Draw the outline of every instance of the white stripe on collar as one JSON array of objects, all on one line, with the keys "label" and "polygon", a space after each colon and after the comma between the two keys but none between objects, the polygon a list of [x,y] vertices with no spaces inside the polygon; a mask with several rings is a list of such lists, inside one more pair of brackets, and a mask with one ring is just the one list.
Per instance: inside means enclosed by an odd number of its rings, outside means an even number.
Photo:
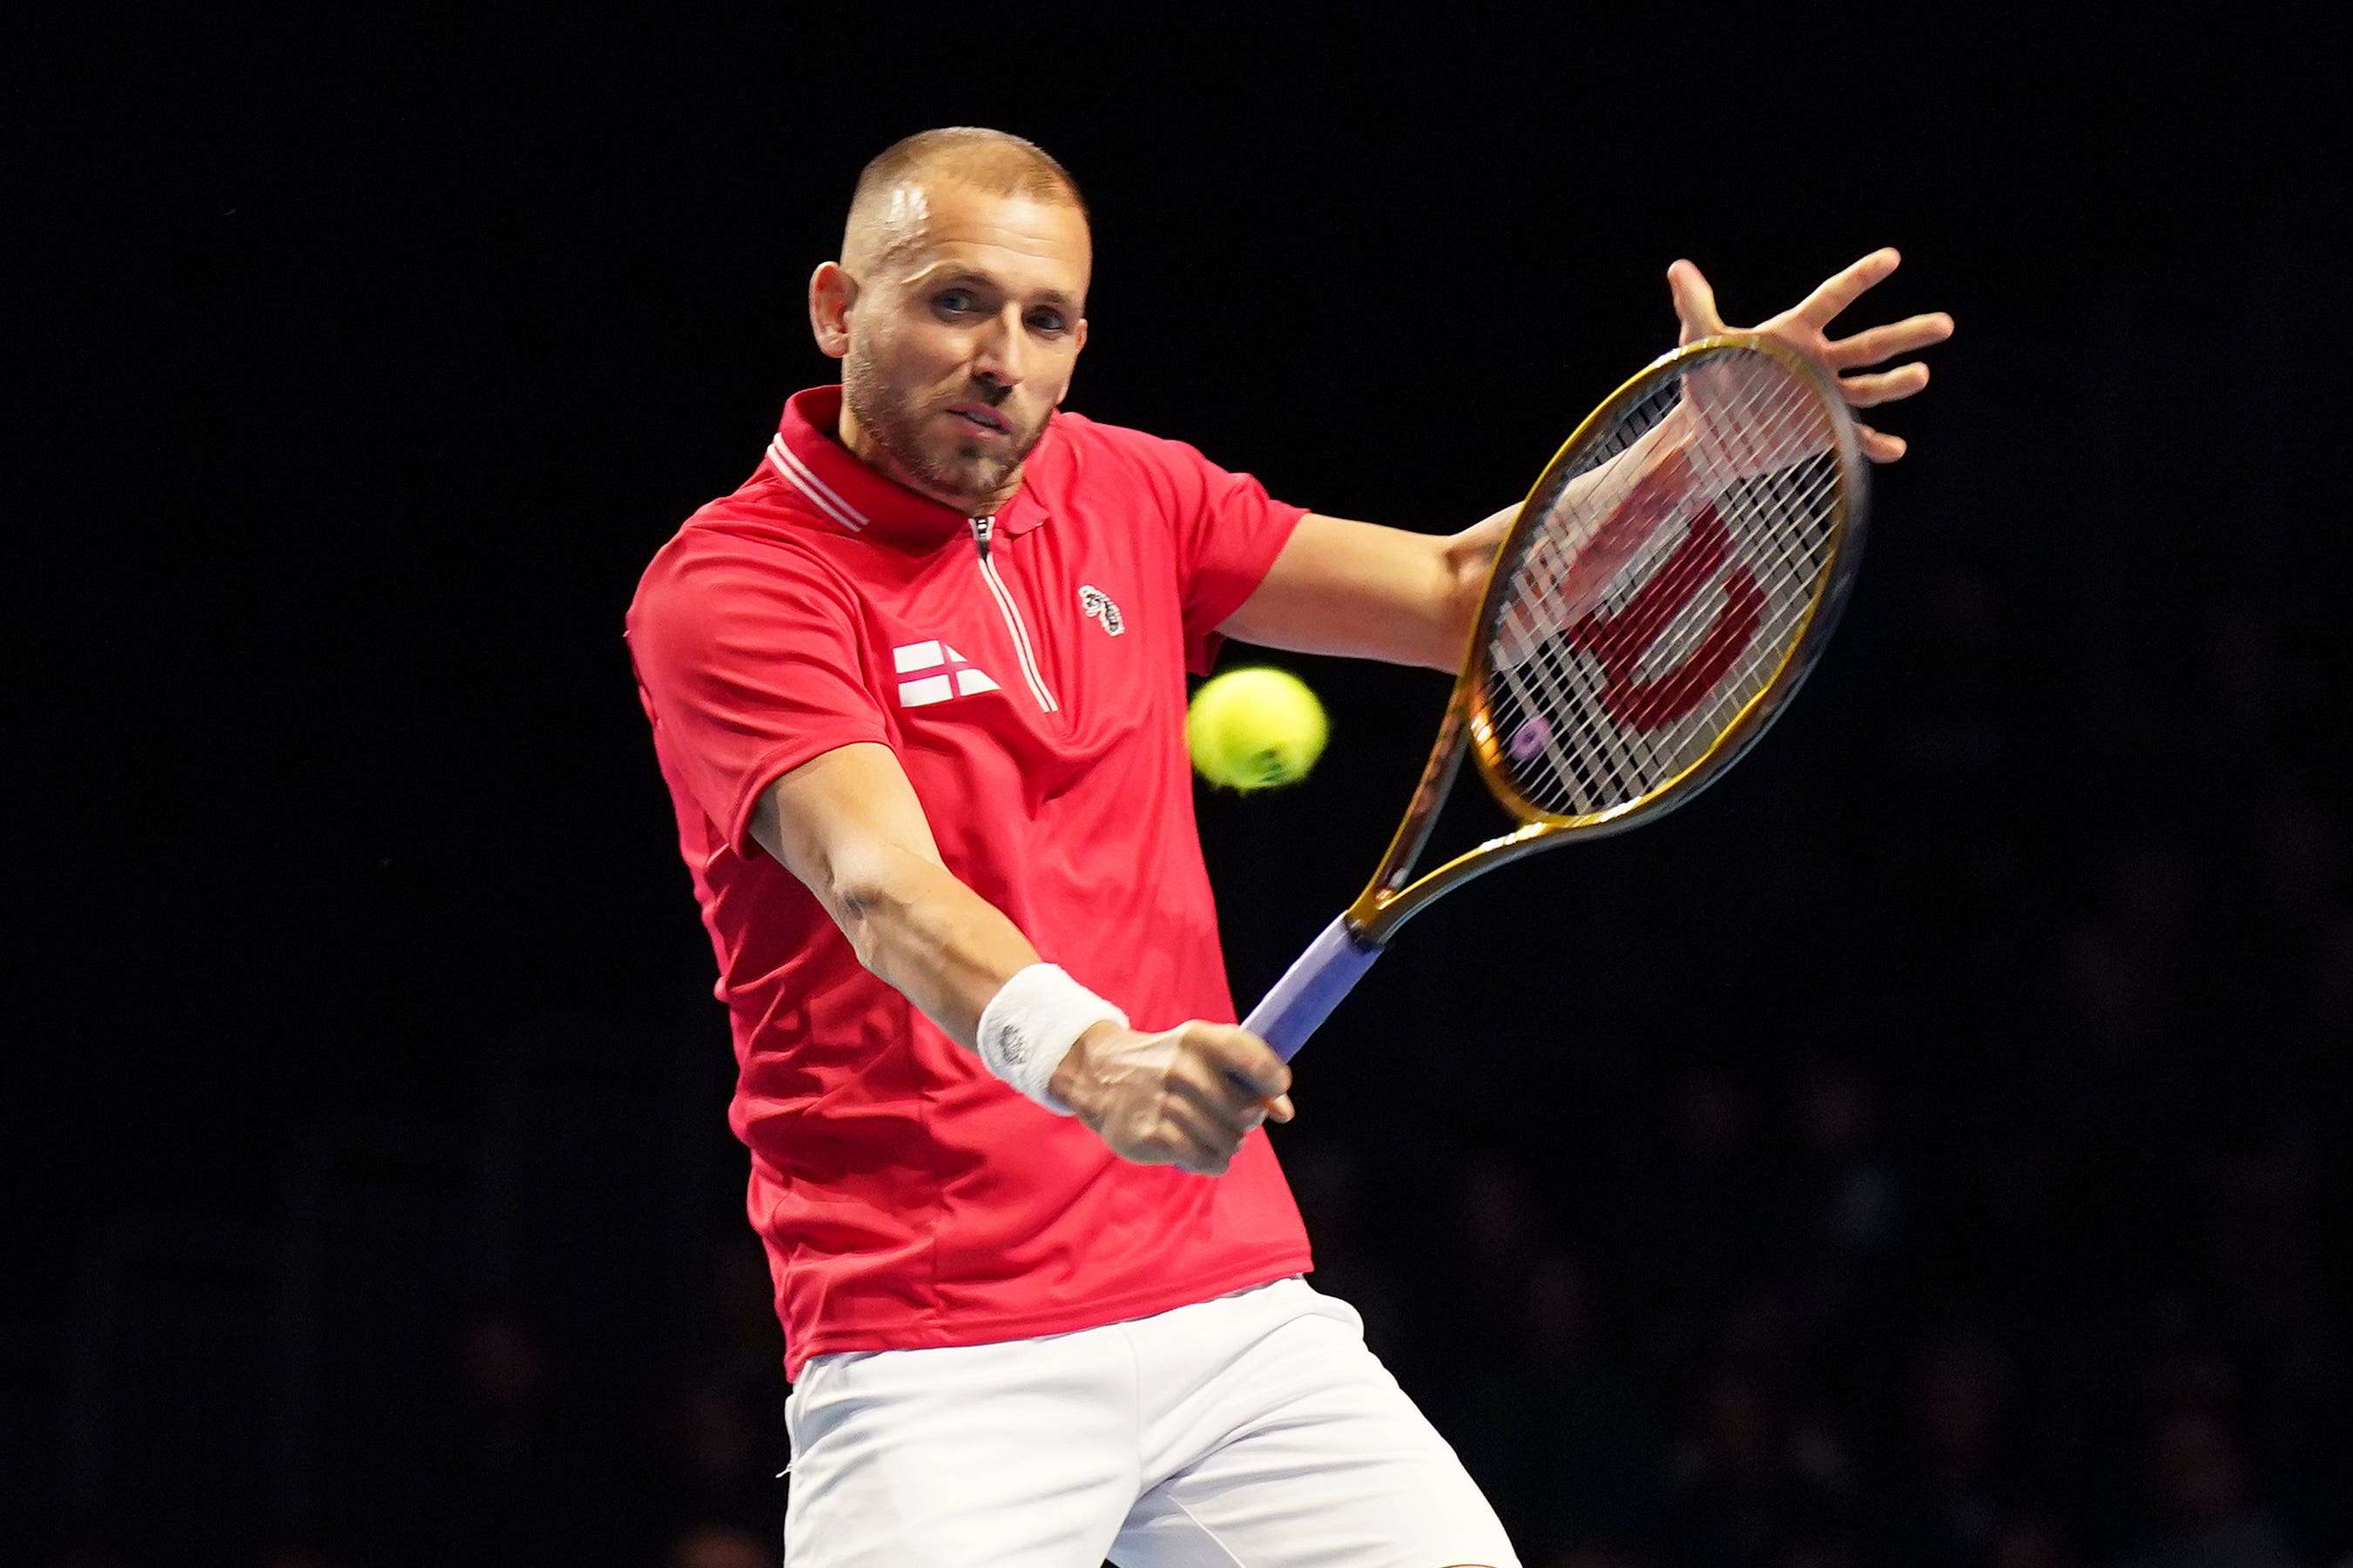
[{"label": "white stripe on collar", "polygon": [[870,521],[816,477],[812,469],[790,449],[780,432],[772,437],[768,456],[779,473],[797,487],[815,505],[834,521],[853,532],[862,531]]}]

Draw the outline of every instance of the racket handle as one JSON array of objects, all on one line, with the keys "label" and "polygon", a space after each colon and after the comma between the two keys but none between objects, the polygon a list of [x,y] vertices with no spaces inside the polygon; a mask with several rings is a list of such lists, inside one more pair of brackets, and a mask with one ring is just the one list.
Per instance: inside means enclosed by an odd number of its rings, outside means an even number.
[{"label": "racket handle", "polygon": [[1377,944],[1366,944],[1350,928],[1345,915],[1332,922],[1299,957],[1240,1026],[1266,1041],[1283,1060],[1290,1060],[1356,984],[1383,949]]}]

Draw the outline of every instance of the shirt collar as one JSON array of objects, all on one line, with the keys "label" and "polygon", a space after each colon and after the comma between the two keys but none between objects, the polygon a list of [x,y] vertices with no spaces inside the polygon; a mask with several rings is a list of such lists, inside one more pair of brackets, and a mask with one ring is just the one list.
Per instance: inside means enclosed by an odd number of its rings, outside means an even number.
[{"label": "shirt collar", "polygon": [[[831,385],[803,390],[788,399],[766,458],[771,468],[821,515],[849,532],[881,538],[902,547],[927,550],[969,530],[969,520],[961,510],[919,494],[894,481],[851,453],[838,438],[843,388]],[[1032,498],[1026,484],[996,515],[996,529],[1002,534],[1022,534],[1046,520],[1048,511]]]}]

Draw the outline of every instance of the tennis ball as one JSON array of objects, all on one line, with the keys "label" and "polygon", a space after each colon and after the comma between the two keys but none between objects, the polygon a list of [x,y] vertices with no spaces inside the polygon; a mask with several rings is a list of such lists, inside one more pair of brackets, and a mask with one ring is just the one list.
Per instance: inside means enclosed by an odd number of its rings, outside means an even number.
[{"label": "tennis ball", "polygon": [[1202,685],[1192,699],[1186,722],[1187,742],[1196,769],[1211,783],[1247,792],[1293,783],[1303,777],[1319,757],[1328,736],[1328,721],[1320,701],[1305,684],[1286,671],[1271,668],[1244,668],[1220,674]]}]

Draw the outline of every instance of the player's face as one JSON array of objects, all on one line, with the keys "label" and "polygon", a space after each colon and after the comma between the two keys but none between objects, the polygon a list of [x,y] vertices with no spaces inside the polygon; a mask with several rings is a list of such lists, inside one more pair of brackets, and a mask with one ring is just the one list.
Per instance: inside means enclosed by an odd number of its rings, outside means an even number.
[{"label": "player's face", "polygon": [[1092,260],[1086,220],[1074,206],[937,184],[911,193],[905,238],[863,279],[846,315],[844,438],[860,455],[916,490],[976,515],[995,510],[1018,489],[1021,465],[1067,391],[1086,330],[1082,313]]}]

